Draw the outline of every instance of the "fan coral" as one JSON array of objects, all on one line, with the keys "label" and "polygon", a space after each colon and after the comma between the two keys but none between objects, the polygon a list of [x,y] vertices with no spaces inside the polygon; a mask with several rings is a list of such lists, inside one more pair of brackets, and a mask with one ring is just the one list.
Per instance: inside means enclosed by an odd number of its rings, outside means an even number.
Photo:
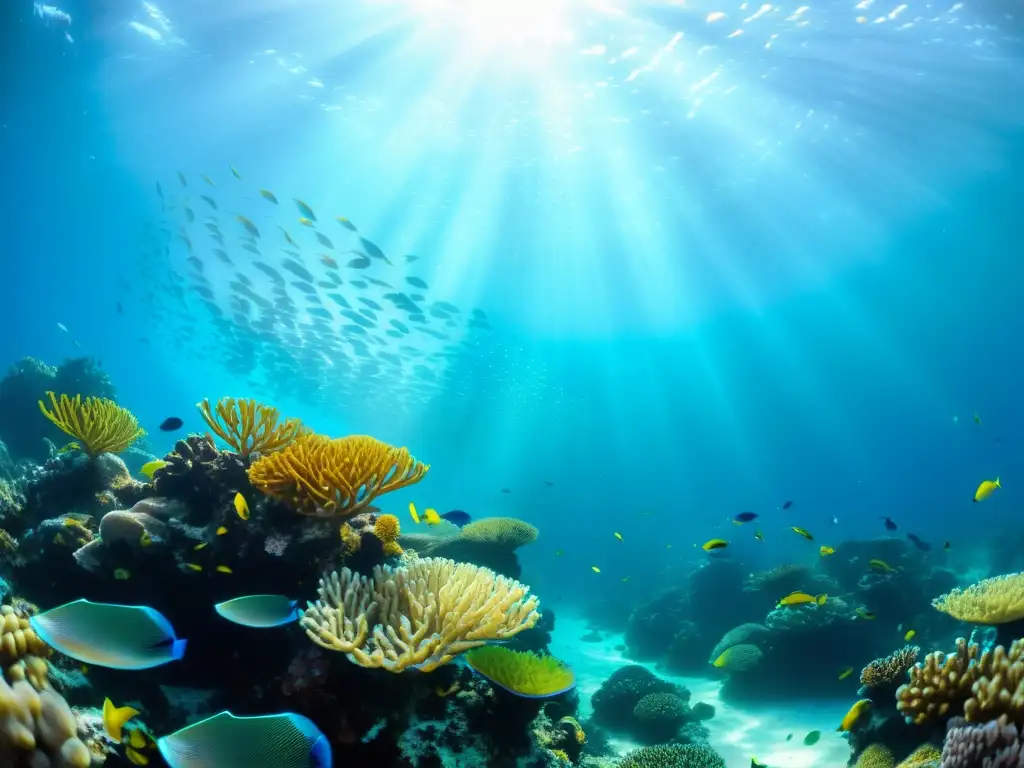
[{"label": "fan coral", "polygon": [[364,667],[381,668],[398,673],[412,666],[427,673],[452,660],[456,655],[494,640],[507,639],[535,625],[540,618],[537,598],[529,594],[529,587],[474,565],[437,558],[425,558],[396,567],[376,566],[371,578],[344,568],[321,579],[317,603],[309,603],[300,623],[314,642],[327,649],[346,653],[351,661]]},{"label": "fan coral", "polygon": [[872,744],[863,751],[858,758],[853,768],[892,768],[895,764],[895,760],[890,750],[882,744]]},{"label": "fan coral", "polygon": [[1024,573],[1013,573],[985,579],[964,589],[956,588],[932,601],[932,605],[938,610],[955,618],[972,624],[987,625],[998,625],[1024,619]]},{"label": "fan coral", "polygon": [[430,467],[419,462],[404,448],[396,448],[366,435],[332,439],[319,435],[302,435],[281,450],[261,457],[249,468],[249,478],[253,485],[267,495],[292,505],[299,513],[321,517],[336,516],[351,517],[369,505],[378,496],[419,482]]},{"label": "fan coral", "polygon": [[899,687],[896,692],[898,710],[906,717],[907,721],[919,725],[950,714],[959,714],[964,704],[971,695],[971,689],[978,676],[980,665],[985,659],[978,646],[959,638],[956,653],[951,655],[935,652],[927,654],[922,662],[915,665],[909,669],[909,682]]},{"label": "fan coral", "polygon": [[529,698],[544,698],[558,695],[575,687],[575,675],[569,667],[552,656],[541,656],[528,651],[520,652],[497,646],[485,646],[470,650],[465,656],[466,663],[476,672],[502,688],[516,695]]},{"label": "fan coral", "polygon": [[2,605],[0,609],[0,666],[4,669],[28,656],[44,659],[50,656],[52,652],[48,646],[42,642],[31,627],[28,620],[28,613],[23,609],[8,605]]},{"label": "fan coral", "polygon": [[979,725],[969,724],[961,718],[954,718],[950,720],[941,756],[943,768],[1019,768],[1024,765],[1024,746],[1021,742],[1019,730],[1004,717]]},{"label": "fan coral", "polygon": [[707,745],[668,745],[645,747],[629,752],[618,765],[618,768],[725,768],[725,760]]},{"label": "fan coral", "polygon": [[537,539],[538,531],[535,527],[517,518],[503,517],[485,518],[462,527],[461,538],[470,541],[487,543],[506,548],[513,549],[533,542]]},{"label": "fan coral", "polygon": [[938,763],[942,755],[941,750],[930,744],[922,744],[912,753],[905,759],[896,766],[896,768],[927,768],[932,765]]},{"label": "fan coral", "polygon": [[895,685],[902,681],[908,671],[916,662],[921,649],[917,646],[908,645],[883,658],[875,659],[862,669],[860,678],[861,684],[870,688],[882,688]]},{"label": "fan coral", "polygon": [[79,394],[72,399],[63,394],[58,400],[53,392],[46,392],[53,410],[48,410],[41,400],[37,403],[42,413],[60,429],[75,439],[89,456],[95,456],[107,452],[117,453],[126,449],[139,438],[146,434],[132,414],[111,400],[96,398],[88,398],[83,402]]},{"label": "fan coral", "polygon": [[208,400],[197,403],[200,413],[211,429],[240,455],[246,457],[253,453],[265,454],[279,450],[292,443],[296,438],[310,432],[298,419],[286,418],[282,423],[279,411],[275,408],[264,405],[253,399],[238,399],[226,397],[220,399],[216,404],[214,413]]}]

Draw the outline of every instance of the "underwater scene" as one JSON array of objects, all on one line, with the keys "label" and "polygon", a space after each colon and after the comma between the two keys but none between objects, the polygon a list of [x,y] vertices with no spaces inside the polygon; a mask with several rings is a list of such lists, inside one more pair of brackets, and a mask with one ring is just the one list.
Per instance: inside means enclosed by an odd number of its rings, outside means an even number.
[{"label": "underwater scene", "polygon": [[0,768],[1024,768],[1024,300],[1024,10],[1012,0],[115,0],[5,0],[0,6],[4,64],[0,121],[3,293],[0,342]]}]

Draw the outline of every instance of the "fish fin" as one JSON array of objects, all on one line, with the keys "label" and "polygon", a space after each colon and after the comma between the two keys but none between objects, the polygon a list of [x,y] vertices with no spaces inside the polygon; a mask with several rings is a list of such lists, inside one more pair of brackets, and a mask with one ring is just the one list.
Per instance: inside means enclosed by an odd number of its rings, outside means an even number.
[{"label": "fish fin", "polygon": [[171,655],[175,660],[179,660],[184,657],[188,641],[185,639],[175,639],[171,644]]},{"label": "fish fin", "polygon": [[997,476],[994,482],[995,487],[1000,488],[1001,488],[1001,485],[999,476]]}]

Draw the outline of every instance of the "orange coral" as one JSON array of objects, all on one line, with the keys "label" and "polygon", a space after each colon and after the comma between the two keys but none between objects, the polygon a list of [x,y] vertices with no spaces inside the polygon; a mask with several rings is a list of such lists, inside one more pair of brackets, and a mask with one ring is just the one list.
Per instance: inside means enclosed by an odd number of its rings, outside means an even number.
[{"label": "orange coral", "polygon": [[226,396],[217,402],[214,413],[208,400],[204,400],[197,405],[204,419],[212,430],[226,443],[242,456],[247,457],[253,453],[265,454],[280,450],[293,442],[296,438],[310,432],[298,419],[286,418],[282,423],[279,411],[275,408],[264,405],[253,399],[238,400]]},{"label": "orange coral", "polygon": [[334,516],[351,517],[370,505],[377,496],[411,485],[422,479],[430,467],[416,460],[406,448],[397,448],[368,436],[351,436],[333,439],[320,435],[302,435],[278,452],[263,456],[254,462],[248,471],[250,482],[263,493],[290,505],[302,514],[323,517]]}]

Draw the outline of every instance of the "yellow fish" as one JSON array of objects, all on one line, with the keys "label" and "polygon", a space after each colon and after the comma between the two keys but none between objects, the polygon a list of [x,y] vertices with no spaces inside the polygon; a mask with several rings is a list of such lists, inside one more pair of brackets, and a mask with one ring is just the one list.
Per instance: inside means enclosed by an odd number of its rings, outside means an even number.
[{"label": "yellow fish", "polygon": [[188,568],[195,572],[199,572],[203,570],[201,565],[196,564],[192,563],[184,563],[183,565]]},{"label": "yellow fish", "polygon": [[813,540],[813,535],[805,529],[798,527],[792,526],[791,530],[809,540]]},{"label": "yellow fish", "polygon": [[904,640],[908,642],[913,639],[914,636],[916,636],[916,631],[910,628],[904,635]]},{"label": "yellow fish", "polygon": [[230,169],[233,175],[236,179],[241,181],[242,179],[241,175],[240,174],[233,166],[229,166]]},{"label": "yellow fish", "polygon": [[146,737],[140,729],[136,728],[130,731],[128,743],[132,747],[136,749],[144,749],[147,745]]},{"label": "yellow fish", "polygon": [[234,498],[234,507],[237,514],[242,520],[248,520],[250,517],[250,513],[248,505],[244,496],[239,491]]},{"label": "yellow fish", "polygon": [[221,573],[228,574],[232,574],[233,572],[231,568],[227,566],[223,565],[216,566],[216,570]]},{"label": "yellow fish", "polygon": [[831,547],[822,545],[819,550],[821,556],[826,556],[834,554],[836,550]]},{"label": "yellow fish", "polygon": [[144,531],[140,536],[139,542],[140,546],[145,547],[152,545],[152,537],[148,532]]},{"label": "yellow fish", "polygon": [[264,189],[260,189],[259,194],[265,199],[274,204],[278,204],[278,200],[274,194],[268,190]]},{"label": "yellow fish", "polygon": [[201,542],[193,547],[193,551],[198,551],[204,549],[209,544],[206,542]]},{"label": "yellow fish", "polygon": [[221,535],[225,535],[228,531],[228,530],[225,526],[221,526],[216,529],[216,535],[220,536]]},{"label": "yellow fish", "polygon": [[300,217],[297,221],[304,226],[311,227],[316,227],[314,223],[311,219],[304,217]]},{"label": "yellow fish", "polygon": [[601,573],[601,571],[599,567],[595,566],[591,566],[592,571],[595,573]]},{"label": "yellow fish", "polygon": [[140,766],[145,766],[149,764],[149,757],[144,754],[133,747],[129,746],[125,752],[126,756],[132,764]]},{"label": "yellow fish", "polygon": [[797,591],[790,594],[780,600],[779,604],[785,606],[814,603],[818,605],[823,605],[827,600],[827,594],[824,593],[814,596],[804,592]]},{"label": "yellow fish", "polygon": [[871,559],[868,563],[869,567],[873,569],[885,572],[893,572],[894,570],[888,563],[880,559]]},{"label": "yellow fish", "polygon": [[837,679],[841,681],[846,679],[852,675],[854,671],[854,667],[849,667],[842,671],[839,675]]},{"label": "yellow fish", "polygon": [[156,471],[171,464],[164,460],[158,459],[146,463],[140,468],[140,473],[149,478],[152,479]]},{"label": "yellow fish", "polygon": [[427,525],[437,525],[441,523],[441,519],[436,510],[432,508],[427,508],[424,513],[424,519]]},{"label": "yellow fish", "polygon": [[842,732],[849,731],[865,711],[869,707],[871,703],[869,699],[862,699],[853,704],[842,720],[841,724],[836,730]]},{"label": "yellow fish", "polygon": [[876,617],[876,615],[862,608],[857,608],[855,612],[859,617],[865,620],[874,620]]},{"label": "yellow fish", "polygon": [[414,523],[419,524],[421,521],[417,511],[414,503],[410,502],[409,505],[409,511]]},{"label": "yellow fish", "polygon": [[721,539],[711,539],[703,544],[701,548],[708,552],[727,547],[729,543],[725,540]]},{"label": "yellow fish", "polygon": [[337,216],[336,219],[341,225],[350,231],[354,232],[358,231],[354,224],[347,218],[342,216]]},{"label": "yellow fish", "polygon": [[105,733],[116,743],[120,743],[122,739],[122,730],[125,723],[133,717],[139,714],[139,711],[131,707],[116,707],[109,698],[105,698],[102,713],[102,719]]},{"label": "yellow fish", "polygon": [[623,538],[620,532],[614,532],[614,537],[620,541],[621,543],[623,540]]},{"label": "yellow fish", "polygon": [[975,502],[981,502],[987,498],[997,489],[1001,489],[1000,478],[998,477],[993,481],[985,480],[979,485],[974,495],[973,500]]},{"label": "yellow fish", "polygon": [[124,568],[117,568],[114,572],[114,578],[117,580],[126,580],[130,579],[131,575],[130,571]]}]

